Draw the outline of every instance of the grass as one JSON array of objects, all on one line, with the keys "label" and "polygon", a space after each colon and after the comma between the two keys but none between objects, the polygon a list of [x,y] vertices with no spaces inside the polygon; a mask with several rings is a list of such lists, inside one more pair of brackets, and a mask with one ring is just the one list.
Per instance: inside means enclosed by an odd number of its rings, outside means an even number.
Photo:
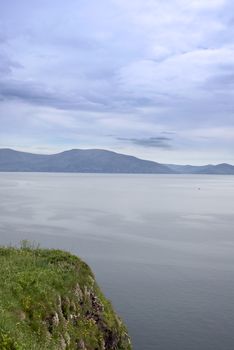
[{"label": "grass", "polygon": [[104,296],[95,281],[94,275],[86,263],[70,253],[58,250],[47,250],[32,246],[25,241],[19,249],[11,247],[0,247],[0,350],[37,350],[80,349],[95,350],[103,349],[110,350],[130,350],[131,346],[124,325],[115,313],[110,303]]}]

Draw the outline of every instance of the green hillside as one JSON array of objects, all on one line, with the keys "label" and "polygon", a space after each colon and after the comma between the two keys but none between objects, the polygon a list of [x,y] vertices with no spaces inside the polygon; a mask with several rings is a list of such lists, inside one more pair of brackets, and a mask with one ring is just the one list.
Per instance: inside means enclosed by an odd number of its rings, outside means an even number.
[{"label": "green hillside", "polygon": [[0,247],[0,349],[5,350],[67,350],[71,349],[96,350],[131,350],[130,341],[123,323],[115,313],[110,303],[103,295],[96,283],[92,272],[85,262],[69,253],[58,250],[48,250],[31,247],[24,243],[20,249],[5,247]]}]

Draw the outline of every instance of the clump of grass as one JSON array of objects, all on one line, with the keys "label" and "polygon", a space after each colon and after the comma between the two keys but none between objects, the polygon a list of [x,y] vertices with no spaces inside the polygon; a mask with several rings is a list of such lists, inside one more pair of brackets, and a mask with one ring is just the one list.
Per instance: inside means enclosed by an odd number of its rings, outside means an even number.
[{"label": "clump of grass", "polygon": [[131,346],[124,326],[113,310],[110,302],[106,300],[96,283],[92,272],[86,263],[77,257],[65,251],[43,249],[24,240],[20,248],[8,247],[0,247],[0,349],[7,350],[79,349],[85,346],[90,350],[108,349],[129,350]]}]

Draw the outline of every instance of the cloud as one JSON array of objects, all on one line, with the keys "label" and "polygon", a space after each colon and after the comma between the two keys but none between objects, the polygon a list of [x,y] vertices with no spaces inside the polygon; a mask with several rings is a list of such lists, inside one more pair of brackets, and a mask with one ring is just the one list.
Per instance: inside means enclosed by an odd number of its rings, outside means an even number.
[{"label": "cloud", "polygon": [[[10,141],[15,134],[15,124],[24,141],[27,135],[37,135],[37,146],[47,147],[48,139],[55,141],[63,139],[67,145],[71,139],[75,146],[77,132],[84,146],[91,145],[102,147],[106,146],[107,142],[103,135],[111,134],[118,135],[119,141],[114,137],[108,139],[110,148],[120,147],[123,152],[128,151],[137,154],[143,152],[146,156],[152,152],[152,157],[168,157],[165,161],[169,163],[177,151],[178,159],[188,152],[195,149],[200,153],[196,156],[191,152],[195,160],[203,156],[198,146],[197,139],[193,134],[202,130],[202,136],[199,140],[201,148],[207,148],[206,135],[213,134],[212,130],[222,130],[222,136],[233,126],[234,94],[233,84],[234,72],[234,34],[233,17],[234,5],[231,0],[170,0],[166,1],[150,0],[101,0],[82,1],[42,0],[32,5],[26,0],[18,2],[11,0],[1,3],[0,20],[0,118],[1,122],[0,137],[7,139],[6,131]],[[207,153],[207,158],[220,154],[217,150],[222,149],[224,159],[230,156],[230,143],[234,148],[234,142],[229,136],[227,143],[216,135]],[[175,134],[161,134],[172,130]],[[48,136],[46,141],[43,137],[44,133]],[[63,127],[66,131],[66,136],[62,132]],[[30,148],[31,141],[30,136],[28,142]]]},{"label": "cloud", "polygon": [[12,74],[13,70],[16,69],[23,68],[22,65],[14,61],[8,57],[8,55],[1,53],[0,54],[0,77],[8,76],[8,75]]},{"label": "cloud", "polygon": [[214,91],[214,90],[218,91],[222,91],[227,92],[228,90],[230,95],[230,92],[234,92],[234,66],[231,68],[230,68],[229,72],[225,72],[219,71],[221,72],[216,75],[214,75],[208,79],[207,80],[204,84],[204,88],[206,88],[210,91]]},{"label": "cloud", "polygon": [[159,136],[159,137],[140,138],[130,138],[118,137],[117,140],[122,141],[130,142],[131,143],[138,146],[148,147],[155,148],[163,148],[161,149],[167,148],[165,149],[171,148],[171,144],[169,143],[173,140],[171,138]]},{"label": "cloud", "polygon": [[[226,2],[226,0],[211,0],[213,1],[207,0],[190,0],[189,5],[191,8],[204,10],[205,9],[214,9],[224,6]],[[184,1],[183,1],[184,3],[186,2]]]},{"label": "cloud", "polygon": [[36,105],[41,106],[53,107],[57,109],[72,110],[98,110],[99,106],[98,102],[91,101],[82,96],[74,96],[66,94],[66,92],[62,92],[55,89],[48,88],[48,87],[42,84],[31,81],[20,81],[11,79],[0,81],[0,97],[4,100],[17,100]]},{"label": "cloud", "polygon": [[[218,71],[222,69],[223,65],[229,66],[234,65],[234,47],[229,48],[209,49],[199,49],[187,52],[179,53],[165,59],[161,62],[156,62],[153,60],[142,60],[133,62],[129,65],[121,69],[119,76],[119,81],[123,89],[128,93],[132,93],[136,95],[151,98],[165,97],[173,99],[186,98],[197,98],[201,93],[200,88],[201,84],[206,82],[207,79],[211,79]],[[168,104],[168,98],[164,101]]]}]

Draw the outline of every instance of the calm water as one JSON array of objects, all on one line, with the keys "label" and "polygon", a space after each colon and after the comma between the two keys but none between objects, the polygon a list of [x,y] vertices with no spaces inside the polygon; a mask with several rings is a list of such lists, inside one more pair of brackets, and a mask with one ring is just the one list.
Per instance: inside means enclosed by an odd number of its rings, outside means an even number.
[{"label": "calm water", "polygon": [[44,246],[64,248],[80,255],[91,265],[104,292],[112,301],[116,309],[125,321],[132,337],[135,350],[234,350],[234,176],[136,175],[118,175],[12,174],[0,173],[0,243],[16,243],[25,238],[39,242]]}]

